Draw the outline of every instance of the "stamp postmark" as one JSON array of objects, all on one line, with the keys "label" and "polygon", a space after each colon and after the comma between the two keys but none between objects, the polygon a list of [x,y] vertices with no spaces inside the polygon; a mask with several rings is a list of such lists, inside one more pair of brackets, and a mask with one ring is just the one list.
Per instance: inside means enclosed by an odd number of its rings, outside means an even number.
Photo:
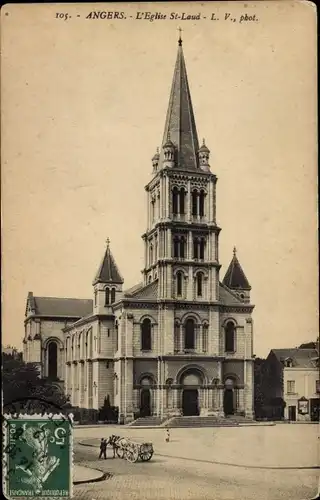
[{"label": "stamp postmark", "polygon": [[4,435],[3,446],[3,488],[6,498],[36,497],[47,498],[71,498],[73,482],[73,454],[72,415],[67,416],[60,414],[52,414],[47,413],[34,415],[20,414],[5,414],[3,421],[3,431]]}]

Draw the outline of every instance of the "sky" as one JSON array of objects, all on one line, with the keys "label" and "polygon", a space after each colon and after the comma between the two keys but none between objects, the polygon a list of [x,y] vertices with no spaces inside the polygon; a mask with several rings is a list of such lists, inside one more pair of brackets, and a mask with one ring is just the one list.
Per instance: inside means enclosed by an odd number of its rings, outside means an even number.
[{"label": "sky", "polygon": [[[57,5],[10,5],[1,10],[2,134],[2,217],[3,343],[21,347],[24,333],[23,321],[28,290],[36,296],[92,298],[92,281],[104,252],[106,239],[110,238],[112,252],[128,288],[140,281],[144,251],[141,236],[146,228],[146,197],[144,186],[151,178],[151,158],[161,143],[176,54],[179,21],[168,19],[170,12],[200,14],[200,20],[181,21],[184,52],[199,139],[205,138],[211,153],[211,169],[217,176],[217,221],[222,230],[220,234],[221,280],[231,260],[233,247],[251,285],[254,310],[254,353],[265,357],[271,348],[294,347],[318,336],[317,227],[316,31],[316,17],[314,7],[302,2],[226,2],[210,4],[152,4],[106,4],[60,5],[58,9],[72,17],[66,20],[57,19]],[[124,11],[125,19],[85,19],[92,10]],[[137,11],[167,14],[167,20],[136,20]],[[255,21],[239,22],[244,12],[256,17]],[[212,12],[220,20],[211,22]]]}]

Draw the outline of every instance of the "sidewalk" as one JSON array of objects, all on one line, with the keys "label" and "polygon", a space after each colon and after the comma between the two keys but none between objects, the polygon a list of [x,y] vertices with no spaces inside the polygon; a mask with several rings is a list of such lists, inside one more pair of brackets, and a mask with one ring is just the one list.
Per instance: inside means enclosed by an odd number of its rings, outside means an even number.
[{"label": "sidewalk", "polygon": [[76,464],[74,464],[73,473],[73,484],[75,485],[85,483],[90,483],[105,480],[108,476],[109,475],[99,470],[86,467]]}]

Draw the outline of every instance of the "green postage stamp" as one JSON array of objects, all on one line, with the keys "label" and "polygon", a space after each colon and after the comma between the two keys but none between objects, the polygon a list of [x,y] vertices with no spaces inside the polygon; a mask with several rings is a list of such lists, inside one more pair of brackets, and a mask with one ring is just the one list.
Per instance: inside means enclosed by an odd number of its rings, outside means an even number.
[{"label": "green postage stamp", "polygon": [[73,481],[73,429],[71,416],[47,414],[39,415],[5,415],[3,421],[3,430],[4,434],[3,449],[3,487],[6,498],[34,497],[49,498],[71,498]]}]

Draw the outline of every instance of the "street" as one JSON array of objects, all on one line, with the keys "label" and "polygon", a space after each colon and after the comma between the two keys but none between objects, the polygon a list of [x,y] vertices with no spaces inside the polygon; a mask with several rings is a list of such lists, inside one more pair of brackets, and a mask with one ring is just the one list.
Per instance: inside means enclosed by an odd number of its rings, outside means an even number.
[{"label": "street", "polygon": [[[317,430],[317,425],[297,426],[280,425],[273,427],[253,427],[245,429],[174,429],[172,441],[165,443],[163,429],[143,429],[117,428],[119,434],[139,440],[145,435],[145,441],[154,441],[155,453],[150,462],[138,462],[133,464],[118,458],[112,459],[112,449],[108,450],[108,460],[98,460],[98,435],[114,433],[116,429],[75,429],[75,462],[85,466],[99,469],[112,474],[110,479],[100,482],[74,486],[74,496],[85,500],[124,499],[150,500],[187,499],[197,500],[202,499],[263,499],[278,500],[282,499],[299,500],[309,500],[316,494],[319,470],[311,468],[317,464],[310,462],[318,444],[312,449],[312,440]],[[283,435],[283,444],[279,443],[273,455],[279,456],[279,450],[287,448],[288,465],[278,462],[282,469],[266,469],[259,461],[248,466],[241,465],[244,456],[249,463],[248,450],[251,450],[251,456],[263,448],[257,443],[247,441],[246,449],[241,449],[244,440],[260,436],[266,444],[272,442],[272,434],[275,440],[279,435]],[[219,450],[224,440],[227,445],[229,434],[233,435],[233,442],[239,441],[238,464],[223,465],[231,461],[226,460],[227,452],[221,455]],[[305,446],[300,444],[296,454],[289,453],[292,447],[299,439],[304,438]],[[296,458],[300,455],[300,464],[292,465],[292,454]],[[212,446],[208,446],[209,436],[215,435]],[[232,454],[232,446],[228,445],[231,451],[231,457],[234,461],[236,457]],[[265,461],[270,463],[272,457],[265,457]],[[309,456],[303,457],[306,452]],[[307,464],[309,458],[309,469]]]}]

